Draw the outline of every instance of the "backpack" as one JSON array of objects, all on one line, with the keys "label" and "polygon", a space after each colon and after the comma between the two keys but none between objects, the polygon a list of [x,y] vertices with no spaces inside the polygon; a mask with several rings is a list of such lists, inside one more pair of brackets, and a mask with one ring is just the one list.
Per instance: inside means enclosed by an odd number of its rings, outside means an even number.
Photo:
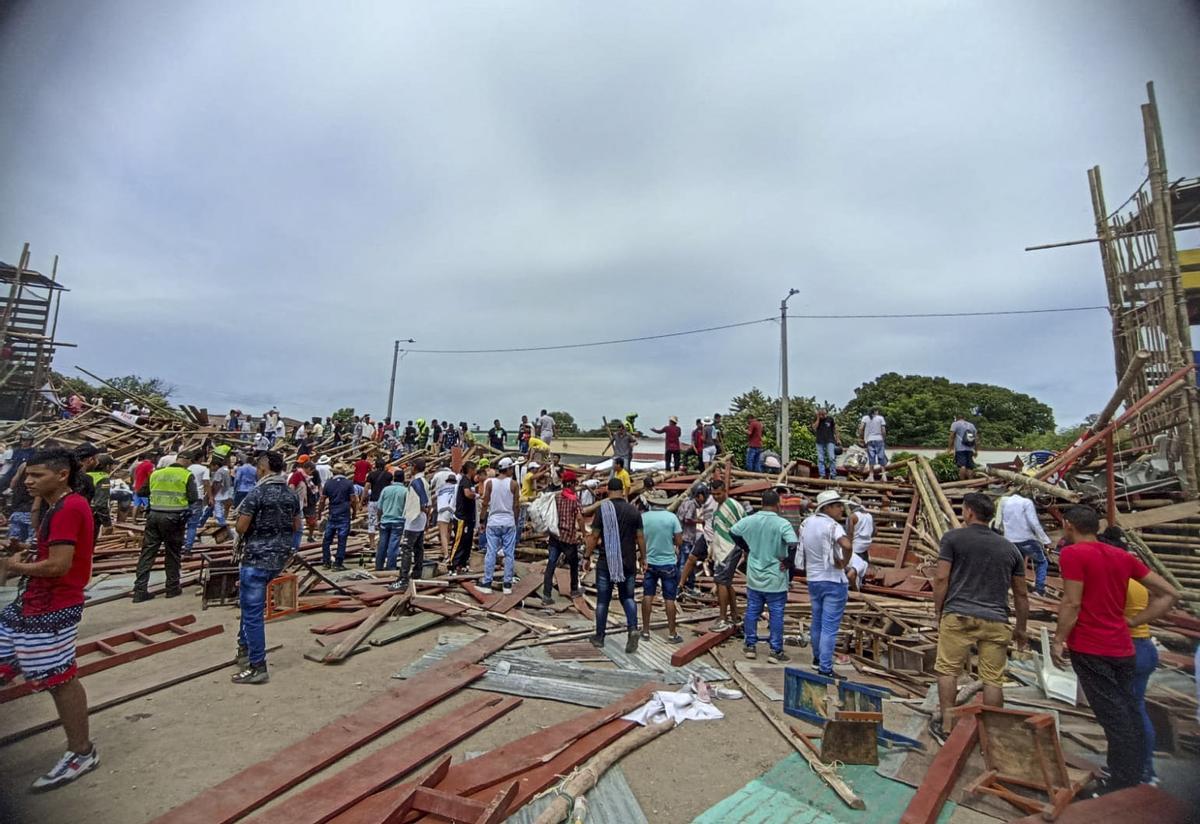
[{"label": "backpack", "polygon": [[963,431],[961,438],[962,443],[964,447],[971,447],[973,448],[976,442],[977,434],[974,429]]},{"label": "backpack", "polygon": [[558,537],[558,531],[557,492],[545,492],[540,495],[530,504],[528,512],[529,518],[536,531],[549,534]]}]

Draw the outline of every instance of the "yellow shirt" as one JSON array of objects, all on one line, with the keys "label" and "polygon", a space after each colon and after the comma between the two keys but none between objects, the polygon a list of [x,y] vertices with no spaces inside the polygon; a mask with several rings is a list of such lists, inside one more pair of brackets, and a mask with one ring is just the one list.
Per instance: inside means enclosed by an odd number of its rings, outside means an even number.
[{"label": "yellow shirt", "polygon": [[545,442],[545,441],[535,437],[531,437],[528,442],[529,448],[531,450],[549,451],[549,444]]},{"label": "yellow shirt", "polygon": [[615,477],[621,480],[624,490],[624,492],[627,496],[631,490],[631,477],[629,473],[626,469],[621,469],[615,473]]},{"label": "yellow shirt", "polygon": [[522,482],[521,489],[521,499],[524,501],[532,501],[538,496],[534,486],[534,477],[532,472],[526,472],[525,476]]},{"label": "yellow shirt", "polygon": [[[1128,582],[1124,614],[1126,618],[1132,618],[1147,607],[1149,599],[1148,590],[1138,581],[1131,578]],[[1144,624],[1130,628],[1131,638],[1151,638],[1150,624]]]}]

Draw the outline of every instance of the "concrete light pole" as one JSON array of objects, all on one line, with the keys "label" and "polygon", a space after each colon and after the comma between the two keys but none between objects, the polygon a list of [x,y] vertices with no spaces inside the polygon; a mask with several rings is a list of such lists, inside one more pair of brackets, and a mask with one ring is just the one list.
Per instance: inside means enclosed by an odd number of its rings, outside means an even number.
[{"label": "concrete light pole", "polygon": [[[401,340],[397,339],[394,343],[393,360],[392,360],[390,384],[386,418],[390,423],[392,418],[395,386],[397,367]],[[416,341],[410,338],[403,342],[412,343]]]}]

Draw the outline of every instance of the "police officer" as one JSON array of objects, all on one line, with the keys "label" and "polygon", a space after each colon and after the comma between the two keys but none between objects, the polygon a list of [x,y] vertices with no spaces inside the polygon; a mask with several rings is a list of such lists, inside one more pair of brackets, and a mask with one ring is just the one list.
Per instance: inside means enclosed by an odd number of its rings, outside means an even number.
[{"label": "police officer", "polygon": [[200,499],[194,476],[189,470],[187,457],[181,450],[174,463],[153,472],[137,494],[149,498],[150,505],[145,526],[143,543],[137,566],[133,597],[135,603],[149,600],[154,597],[147,590],[149,575],[160,546],[164,548],[164,561],[166,573],[166,597],[171,598],[181,594],[180,577],[180,558],[191,505]]}]

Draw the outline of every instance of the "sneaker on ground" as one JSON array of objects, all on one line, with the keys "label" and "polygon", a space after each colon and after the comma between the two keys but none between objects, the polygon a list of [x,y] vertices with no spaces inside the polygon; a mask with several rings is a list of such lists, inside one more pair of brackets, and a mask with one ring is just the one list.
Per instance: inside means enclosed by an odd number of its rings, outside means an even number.
[{"label": "sneaker on ground", "polygon": [[231,678],[231,682],[237,684],[264,684],[270,681],[268,671],[266,665],[258,666],[249,665]]},{"label": "sneaker on ground", "polygon": [[772,651],[768,658],[768,662],[777,664],[782,663],[787,664],[792,660],[786,653],[781,650],[777,651]]},{"label": "sneaker on ground", "polygon": [[604,639],[592,634],[588,639],[591,644],[595,647],[599,649],[603,649],[604,645]]},{"label": "sneaker on ground", "polygon": [[744,656],[748,659],[754,660],[757,656],[756,647],[746,646],[744,649]]},{"label": "sneaker on ground", "polygon": [[625,653],[630,654],[634,653],[638,650],[639,642],[639,635],[635,632],[630,632],[625,647]]},{"label": "sneaker on ground", "polygon": [[832,670],[822,670],[818,668],[817,670],[817,674],[830,679],[839,679],[837,673]]},{"label": "sneaker on ground", "polygon": [[183,594],[181,589],[179,590],[169,590],[165,592],[165,598],[173,598],[181,596]]},{"label": "sneaker on ground", "polygon": [[931,718],[928,727],[928,731],[931,737],[940,745],[944,745],[948,737],[948,734],[943,727],[941,719],[936,716]]},{"label": "sneaker on ground", "polygon": [[646,630],[642,630],[640,634],[641,639],[645,640],[649,640],[651,636],[650,631]]},{"label": "sneaker on ground", "polygon": [[716,632],[722,632],[732,627],[733,625],[723,620],[720,620],[711,626],[709,631]]},{"label": "sneaker on ground", "polygon": [[395,581],[387,586],[387,590],[393,592],[405,591],[408,587],[407,582]]},{"label": "sneaker on ground", "polygon": [[342,564],[335,564],[332,568],[333,571],[345,571],[347,568]]},{"label": "sneaker on ground", "polygon": [[583,591],[580,589],[571,590],[570,595],[571,598],[579,597],[583,597]]},{"label": "sneaker on ground", "polygon": [[543,606],[551,606],[555,603],[553,597],[548,595],[543,595],[540,600]]},{"label": "sneaker on ground", "polygon": [[98,766],[99,761],[97,747],[93,744],[90,753],[80,754],[68,751],[50,771],[33,782],[32,789],[37,790],[48,790],[71,782]]},{"label": "sneaker on ground", "polygon": [[512,584],[505,584],[502,589],[503,595],[508,595],[512,593]]},{"label": "sneaker on ground", "polygon": [[151,600],[155,597],[153,594],[146,592],[135,592],[132,597],[132,603],[138,603]]},{"label": "sneaker on ground", "polygon": [[667,638],[668,643],[673,644],[682,644],[684,640],[682,636],[677,633],[672,635]]}]

